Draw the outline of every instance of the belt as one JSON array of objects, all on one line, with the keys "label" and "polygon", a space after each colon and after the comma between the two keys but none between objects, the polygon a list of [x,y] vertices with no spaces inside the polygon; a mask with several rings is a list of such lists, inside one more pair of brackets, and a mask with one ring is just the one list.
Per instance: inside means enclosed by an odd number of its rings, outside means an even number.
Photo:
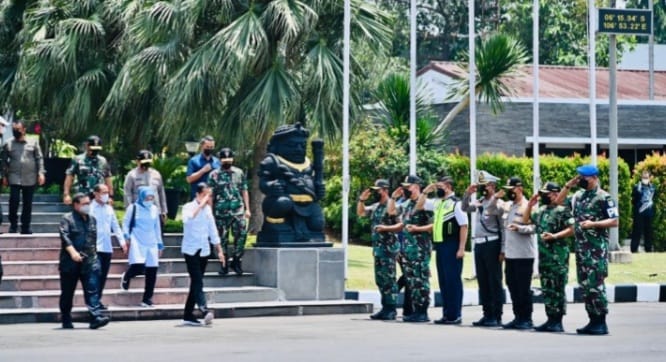
[{"label": "belt", "polygon": [[480,244],[488,242],[495,241],[499,240],[499,236],[495,235],[491,236],[489,236],[473,237],[472,240],[475,244]]},{"label": "belt", "polygon": [[312,202],[313,200],[312,196],[305,194],[291,194],[290,197],[294,202]]}]

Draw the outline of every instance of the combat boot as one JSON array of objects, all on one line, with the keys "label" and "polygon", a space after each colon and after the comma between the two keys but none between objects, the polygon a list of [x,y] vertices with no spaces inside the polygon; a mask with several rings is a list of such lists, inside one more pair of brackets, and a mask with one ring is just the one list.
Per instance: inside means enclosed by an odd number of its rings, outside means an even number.
[{"label": "combat boot", "polygon": [[376,313],[371,315],[370,318],[374,320],[395,320],[396,318],[396,311],[395,306],[384,306],[380,311]]},{"label": "combat boot", "polygon": [[404,322],[421,323],[428,322],[430,321],[428,317],[427,310],[427,308],[417,307],[414,312],[410,315],[402,318]]},{"label": "combat boot", "polygon": [[234,257],[233,261],[231,263],[231,267],[236,274],[237,275],[241,275],[243,274],[242,265],[242,259],[241,261],[240,257]]},{"label": "combat boot", "polygon": [[223,265],[218,273],[218,274],[223,276],[228,274],[229,270],[229,266],[230,260],[229,256],[226,256],[225,254],[225,264]]},{"label": "combat boot", "polygon": [[550,326],[544,331],[548,332],[552,332],[557,333],[564,332],[562,321],[563,316],[564,315],[560,314],[552,317],[552,322]]},{"label": "combat boot", "polygon": [[605,314],[600,316],[590,316],[590,322],[584,327],[576,330],[578,334],[593,335],[605,335],[609,333],[605,319]]}]

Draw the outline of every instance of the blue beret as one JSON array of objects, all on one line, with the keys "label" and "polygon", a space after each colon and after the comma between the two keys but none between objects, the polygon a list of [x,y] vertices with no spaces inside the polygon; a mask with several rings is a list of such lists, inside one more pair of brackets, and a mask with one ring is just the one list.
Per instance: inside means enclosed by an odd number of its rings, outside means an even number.
[{"label": "blue beret", "polygon": [[588,165],[584,165],[577,168],[577,171],[579,175],[584,176],[596,176],[600,173],[598,169],[595,165],[589,164]]}]

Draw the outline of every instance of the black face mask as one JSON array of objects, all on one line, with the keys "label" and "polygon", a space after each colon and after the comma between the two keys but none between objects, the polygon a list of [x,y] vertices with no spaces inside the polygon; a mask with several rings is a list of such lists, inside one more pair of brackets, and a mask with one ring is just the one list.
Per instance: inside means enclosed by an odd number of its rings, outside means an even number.
[{"label": "black face mask", "polygon": [[580,178],[578,181],[578,186],[582,188],[583,189],[588,189],[586,188],[590,185],[589,184],[588,180],[584,178]]},{"label": "black face mask", "polygon": [[376,191],[375,190],[372,194],[369,199],[371,202],[372,203],[377,203],[381,201],[381,196],[380,192]]},{"label": "black face mask", "polygon": [[479,185],[477,188],[477,192],[479,196],[480,197],[484,197],[488,194],[488,190],[486,189],[485,185]]},{"label": "black face mask", "polygon": [[21,138],[23,134],[21,131],[13,129],[12,132],[14,138],[17,139]]},{"label": "black face mask", "polygon": [[91,157],[95,157],[99,155],[99,150],[93,150],[89,151],[91,152]]},{"label": "black face mask", "polygon": [[405,198],[410,198],[412,194],[412,193],[409,189],[405,188],[403,188],[403,194]]},{"label": "black face mask", "polygon": [[148,170],[150,168],[151,164],[149,163],[145,163],[140,165],[141,169],[146,170]]},{"label": "black face mask", "polygon": [[213,153],[213,149],[203,149],[203,153],[205,156],[209,156]]},{"label": "black face mask", "polygon": [[509,191],[507,195],[508,199],[508,200],[513,201],[516,199],[516,193],[512,191]]},{"label": "black face mask", "polygon": [[540,201],[542,205],[549,205],[551,204],[551,200],[549,196],[550,195],[545,194],[541,194],[543,195],[540,195]]},{"label": "black face mask", "polygon": [[441,198],[445,197],[446,193],[447,192],[443,189],[439,188],[437,190],[437,197]]},{"label": "black face mask", "polygon": [[230,169],[232,165],[231,163],[222,163],[222,168],[226,170]]}]

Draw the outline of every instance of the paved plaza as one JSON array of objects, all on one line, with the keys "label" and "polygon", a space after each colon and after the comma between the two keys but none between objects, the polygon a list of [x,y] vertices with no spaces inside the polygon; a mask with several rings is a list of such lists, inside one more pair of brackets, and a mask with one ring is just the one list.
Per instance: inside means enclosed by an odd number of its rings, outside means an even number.
[{"label": "paved plaza", "polygon": [[[571,304],[564,322],[566,334],[554,334],[474,328],[469,325],[482,314],[480,307],[464,307],[462,326],[448,326],[369,321],[366,315],[347,315],[218,319],[211,327],[183,327],[176,321],[115,322],[100,330],[88,330],[86,324],[76,324],[77,330],[61,330],[56,324],[30,324],[0,325],[0,361],[111,361],[115,362],[150,361],[438,361],[660,361],[666,360],[666,303],[625,303],[611,305],[608,321],[611,335],[598,337],[576,336],[575,329],[586,322],[583,304]],[[535,304],[535,322],[540,323],[544,320],[543,304]],[[440,310],[431,308],[430,317],[440,318]],[[505,317],[510,315],[511,305],[505,305]]]}]

